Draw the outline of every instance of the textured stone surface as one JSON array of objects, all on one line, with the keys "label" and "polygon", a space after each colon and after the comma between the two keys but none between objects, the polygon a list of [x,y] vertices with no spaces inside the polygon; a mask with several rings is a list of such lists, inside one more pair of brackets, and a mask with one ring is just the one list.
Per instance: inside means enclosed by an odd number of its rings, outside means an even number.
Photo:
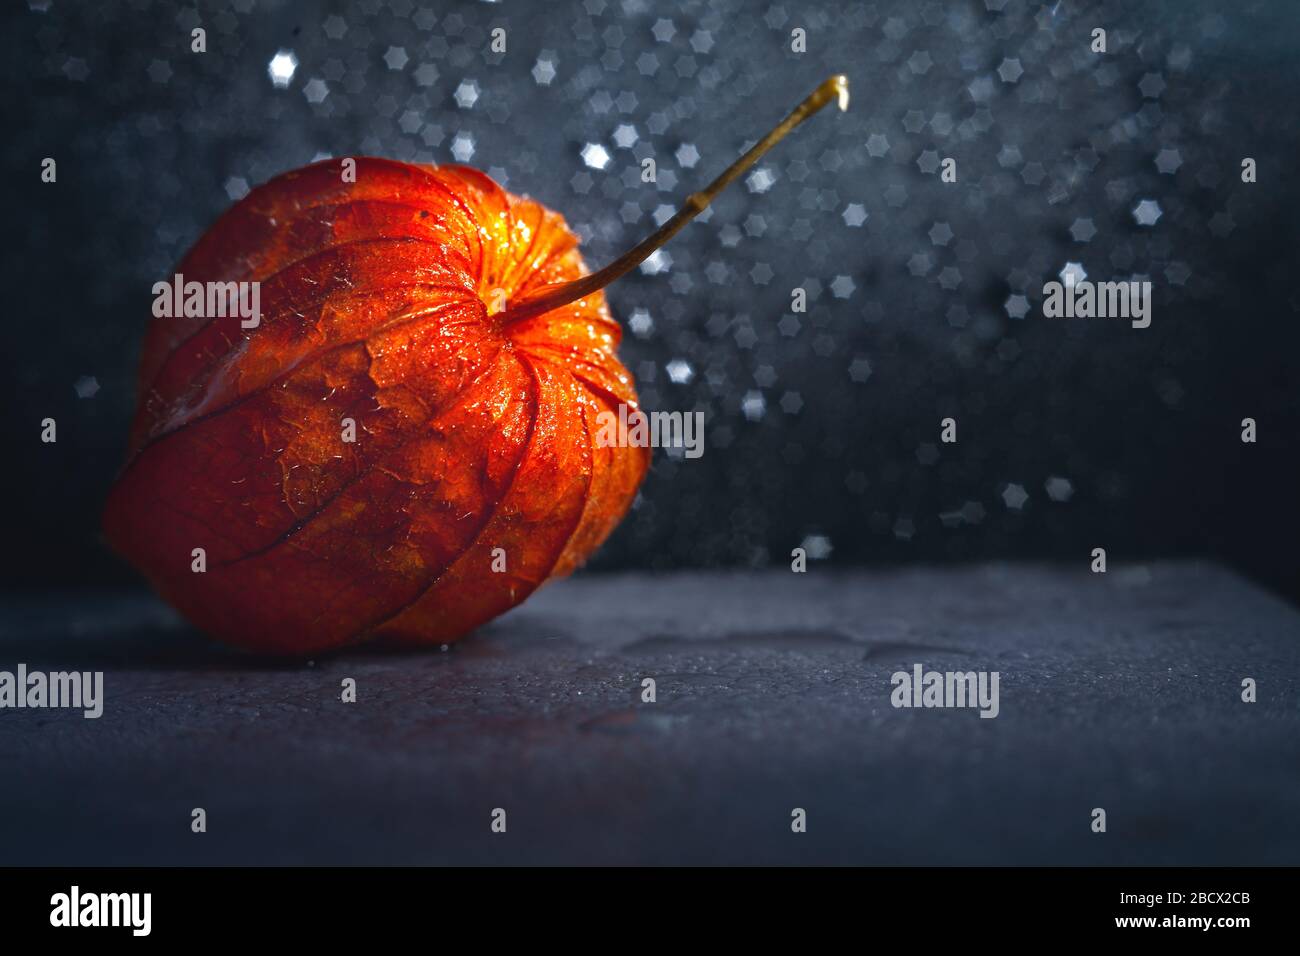
[{"label": "textured stone surface", "polygon": [[[546,587],[534,600],[448,652],[390,655],[370,653],[270,664],[216,647],[144,596],[70,596],[61,601],[6,598],[0,618],[0,668],[104,669],[107,701],[99,721],[62,711],[0,711],[0,864],[381,863],[1300,863],[1300,613],[1216,565],[1157,563],[1105,575],[1024,565],[868,573],[767,573],[588,576]],[[999,670],[1001,716],[983,721],[971,710],[896,710],[889,705],[890,674],[918,662],[936,670]],[[508,833],[491,835],[488,817],[495,806],[508,810]],[[190,810],[207,809],[209,833],[190,833]],[[808,833],[790,833],[792,807],[808,810]],[[1109,833],[1090,833],[1090,810],[1108,811]],[[1259,703],[1241,703],[1240,681],[1258,680]],[[643,677],[657,680],[658,703],[639,702]],[[358,703],[339,702],[344,677],[357,679]]]}]

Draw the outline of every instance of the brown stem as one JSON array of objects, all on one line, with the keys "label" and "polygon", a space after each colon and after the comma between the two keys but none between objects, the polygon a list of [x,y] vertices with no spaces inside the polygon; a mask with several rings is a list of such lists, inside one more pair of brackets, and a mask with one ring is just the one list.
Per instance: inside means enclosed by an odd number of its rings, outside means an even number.
[{"label": "brown stem", "polygon": [[636,267],[667,242],[709,205],[718,194],[750,168],[770,149],[796,127],[834,100],[842,111],[847,109],[849,97],[847,77],[835,74],[824,82],[761,140],[738,159],[701,192],[691,194],[681,208],[655,232],[626,253],[599,271],[568,282],[548,285],[534,292],[523,301],[508,307],[499,318],[503,326],[558,308],[596,292]]}]

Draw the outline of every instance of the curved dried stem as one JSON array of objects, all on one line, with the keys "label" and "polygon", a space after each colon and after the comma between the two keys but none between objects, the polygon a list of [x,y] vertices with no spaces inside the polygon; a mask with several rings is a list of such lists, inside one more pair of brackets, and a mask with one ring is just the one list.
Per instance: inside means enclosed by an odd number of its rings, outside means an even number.
[{"label": "curved dried stem", "polygon": [[847,77],[836,75],[827,79],[761,140],[738,159],[702,191],[691,194],[681,208],[655,232],[613,262],[596,272],[569,282],[545,286],[523,300],[508,307],[500,316],[503,325],[518,321],[555,309],[592,294],[635,268],[666,243],[702,211],[730,184],[749,169],[766,153],[792,130],[834,100],[842,111],[848,108],[849,97]]}]

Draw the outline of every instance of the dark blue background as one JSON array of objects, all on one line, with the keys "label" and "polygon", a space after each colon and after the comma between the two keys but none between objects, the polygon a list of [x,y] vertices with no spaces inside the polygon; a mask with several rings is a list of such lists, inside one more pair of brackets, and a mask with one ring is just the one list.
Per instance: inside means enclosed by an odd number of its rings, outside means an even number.
[{"label": "dark blue background", "polygon": [[[635,511],[594,562],[599,567],[749,566],[780,562],[810,534],[828,537],[833,563],[1043,557],[1083,563],[1096,545],[1123,560],[1159,555],[1222,555],[1277,588],[1299,595],[1297,457],[1296,131],[1298,6],[1293,3],[742,3],[380,3],[288,4],[239,0],[185,7],[153,2],[9,5],[3,15],[6,200],[4,398],[5,580],[19,586],[111,585],[134,579],[98,540],[98,510],[123,453],[139,341],[149,313],[150,287],[243,189],[319,156],[370,153],[423,162],[451,162],[457,135],[470,163],[563,212],[585,238],[589,262],[600,266],[653,228],[655,210],[705,183],[831,71],[848,73],[854,90],[849,114],[819,116],[762,163],[772,184],[763,194],[739,184],[671,245],[668,271],[626,278],[609,292],[617,316],[649,315],[622,350],[650,407],[707,412],[706,455],[685,463],[659,453]],[[1095,280],[1150,276],[1155,320],[1145,331],[1111,320],[1046,320],[1039,309],[1040,289],[1073,261]],[[273,87],[266,65],[283,48],[299,61],[287,89]],[[1131,210],[1143,198],[1160,204],[1155,226],[1139,227]],[[603,171],[583,164],[584,144],[602,144],[612,158]],[[942,155],[958,159],[956,185],[926,171]],[[658,160],[658,190],[633,177],[645,155]],[[790,317],[790,289],[810,289],[809,313]],[[939,420],[958,419],[959,445],[938,444]],[[1243,447],[1238,422],[1257,418],[1260,443]],[[58,419],[58,445],[40,444],[39,421]],[[489,30],[507,29],[507,54],[488,54]],[[58,184],[39,183],[42,157],[58,159]],[[1240,183],[1241,157],[1258,160],[1259,183]],[[1089,52],[1093,27],[1108,29],[1109,53]],[[194,25],[207,28],[207,53],[188,51]],[[807,30],[808,53],[790,53],[790,30]],[[1069,501],[1052,500],[1046,481],[1067,479]],[[1019,319],[1005,305],[1023,291],[1031,311]],[[1084,243],[1069,231],[1084,218],[1097,232]],[[82,399],[73,385],[92,376],[99,391]],[[1003,497],[1012,484],[1028,496],[1019,510]],[[670,380],[674,360],[690,366],[690,381]]]}]

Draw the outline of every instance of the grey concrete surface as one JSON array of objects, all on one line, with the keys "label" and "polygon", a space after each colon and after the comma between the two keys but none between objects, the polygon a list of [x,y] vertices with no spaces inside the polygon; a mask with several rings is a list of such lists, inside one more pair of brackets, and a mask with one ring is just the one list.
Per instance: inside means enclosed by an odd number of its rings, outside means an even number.
[{"label": "grey concrete surface", "polygon": [[[523,606],[447,652],[346,654],[318,660],[268,663],[214,645],[145,595],[8,596],[0,613],[0,669],[104,670],[106,709],[98,721],[65,710],[0,710],[0,864],[470,863],[757,864],[1300,864],[1300,613],[1219,565],[1157,562],[1105,574],[1025,564],[936,569],[585,576],[548,587]],[[981,720],[974,710],[892,708],[890,675],[918,663],[935,670],[998,670],[1000,716]],[[190,832],[194,807],[207,810],[208,832]],[[1090,832],[1094,807],[1107,810],[1107,833]],[[490,832],[491,811],[506,809],[507,833]],[[807,811],[807,833],[790,832],[794,807]],[[1258,702],[1240,700],[1245,677],[1258,681]],[[346,676],[357,681],[357,703],[339,700]],[[657,702],[641,703],[641,681],[656,680]]]}]

